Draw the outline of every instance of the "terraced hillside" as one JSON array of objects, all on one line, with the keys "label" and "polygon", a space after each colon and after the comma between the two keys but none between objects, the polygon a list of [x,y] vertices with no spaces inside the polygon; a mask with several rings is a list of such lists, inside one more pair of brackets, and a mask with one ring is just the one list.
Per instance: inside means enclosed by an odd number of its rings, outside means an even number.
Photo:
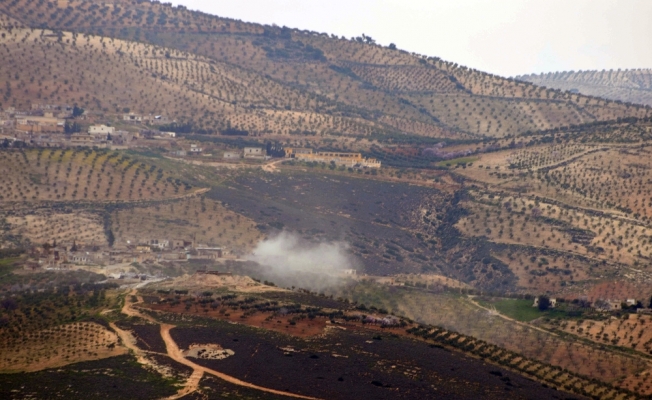
[{"label": "terraced hillside", "polygon": [[144,208],[134,208],[116,211],[112,215],[112,228],[116,237],[116,242],[125,245],[128,241],[136,243],[143,238],[155,239],[168,237],[172,231],[176,238],[192,239],[199,244],[214,246],[219,245],[227,246],[232,252],[246,254],[257,244],[261,235],[253,221],[241,215],[227,209],[221,203],[202,197],[185,199],[178,202]]},{"label": "terraced hillside", "polygon": [[[320,128],[360,134],[370,133],[374,123],[356,118],[338,116],[333,102],[279,84],[271,80],[233,66],[190,54],[143,44],[94,36],[65,33],[60,35],[49,31],[22,29],[14,29],[6,32],[0,42],[3,48],[5,61],[0,66],[0,74],[6,78],[1,103],[23,109],[30,107],[32,102],[42,102],[76,104],[105,113],[121,113],[125,107],[145,113],[164,113],[174,118],[191,120],[199,127],[212,130],[225,129],[229,127],[261,132],[286,132],[296,129]],[[334,110],[332,115],[317,114],[313,109]],[[292,110],[294,106],[304,110]]]},{"label": "terraced hillside", "polygon": [[577,91],[585,95],[596,96],[602,98],[652,106],[652,69],[631,69],[633,70],[585,71],[570,71],[540,74],[533,74],[517,76],[516,79],[555,89],[567,91]]},{"label": "terraced hillside", "polygon": [[85,149],[67,150],[32,149],[23,151],[0,151],[0,201],[4,203],[83,201],[137,201],[176,198],[195,193],[198,189],[187,184],[160,168],[140,162],[130,157],[114,152]]},{"label": "terraced hillside", "polygon": [[[0,4],[0,11],[29,26],[100,34],[154,44],[166,48],[153,48],[138,44],[105,40],[91,49],[126,69],[127,76],[136,76],[131,63],[140,70],[142,82],[128,97],[113,95],[100,105],[89,102],[88,107],[112,111],[126,107],[138,112],[166,112],[208,130],[221,130],[231,127],[257,134],[282,133],[286,134],[367,135],[374,133],[399,133],[435,137],[502,137],[527,132],[626,117],[647,117],[652,112],[643,107],[542,88],[528,83],[505,79],[452,63],[377,45],[368,37],[349,40],[322,33],[245,23],[212,16],[160,3],[123,1],[107,4],[88,1],[49,1],[14,0]],[[23,44],[22,37],[13,46],[12,58],[32,53],[41,45],[29,37]],[[173,106],[166,92],[181,93],[183,101]],[[12,87],[12,95],[24,102],[24,87]],[[107,89],[111,90],[114,72],[103,70],[107,76]],[[58,92],[54,99],[71,101],[70,97]],[[59,46],[66,48],[69,33]],[[111,56],[121,48],[119,57]],[[32,45],[31,52],[21,49]]]}]

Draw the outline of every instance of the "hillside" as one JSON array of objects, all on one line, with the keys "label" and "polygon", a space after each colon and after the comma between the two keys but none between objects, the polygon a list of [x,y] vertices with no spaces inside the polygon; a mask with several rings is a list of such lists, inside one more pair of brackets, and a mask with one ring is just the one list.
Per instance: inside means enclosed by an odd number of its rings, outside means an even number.
[{"label": "hillside", "polygon": [[[56,83],[63,77],[79,76],[73,70],[78,66],[84,68],[100,58],[83,57],[88,50],[104,57],[102,71],[108,82],[100,90],[116,93],[99,104],[79,95],[58,91],[53,100],[64,102],[84,102],[89,108],[113,112],[126,108],[139,112],[166,113],[210,132],[233,128],[256,134],[352,135],[357,136],[406,134],[442,138],[502,137],[526,132],[628,117],[645,117],[652,114],[647,108],[552,90],[491,75],[433,57],[427,57],[375,44],[371,38],[345,39],[322,33],[245,23],[217,17],[159,3],[123,1],[108,4],[85,1],[66,2],[15,0],[0,4],[0,12],[29,26],[106,35],[121,38],[126,42],[91,37],[69,57],[60,60]],[[44,51],[54,50],[31,36],[23,42],[26,32],[8,35],[6,51],[14,60]],[[4,103],[28,103],[38,96],[20,87]],[[122,74],[139,78],[138,89],[125,96]],[[56,52],[70,53],[70,33],[64,33]],[[179,93],[183,101],[172,103],[167,99]],[[33,71],[37,76],[46,72]]]},{"label": "hillside", "polygon": [[545,87],[567,91],[576,91],[585,95],[595,96],[619,101],[652,106],[652,69],[634,69],[636,70],[582,71],[570,71],[540,74],[533,74],[517,76],[517,80],[528,82]]},{"label": "hillside", "polygon": [[197,191],[193,187],[154,165],[149,165],[119,153],[86,149],[66,150],[32,149],[25,151],[0,151],[0,184],[1,192],[0,201],[4,203],[84,201],[126,201],[159,200],[184,196]]}]

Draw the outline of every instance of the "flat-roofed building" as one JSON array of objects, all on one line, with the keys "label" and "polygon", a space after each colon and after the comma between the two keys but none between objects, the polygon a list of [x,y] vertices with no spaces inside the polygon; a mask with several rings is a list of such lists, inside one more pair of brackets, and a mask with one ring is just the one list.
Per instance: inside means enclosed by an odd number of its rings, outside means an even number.
[{"label": "flat-roofed building", "polygon": [[116,132],[114,127],[107,126],[102,124],[103,125],[91,125],[89,128],[88,133],[92,135],[98,135],[103,136],[112,135]]},{"label": "flat-roofed building", "polygon": [[21,116],[16,118],[16,125],[15,129],[22,132],[31,133],[39,133],[43,132],[58,133],[63,133],[65,130],[65,120],[57,118],[52,116],[48,117],[42,116]]}]

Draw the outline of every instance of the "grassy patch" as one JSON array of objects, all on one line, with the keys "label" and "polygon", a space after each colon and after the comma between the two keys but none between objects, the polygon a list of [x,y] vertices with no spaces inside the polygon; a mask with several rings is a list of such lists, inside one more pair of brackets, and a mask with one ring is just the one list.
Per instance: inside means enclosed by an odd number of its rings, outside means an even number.
[{"label": "grassy patch", "polygon": [[16,262],[20,259],[18,258],[3,258],[5,259],[0,259],[0,276],[3,276],[12,272],[16,267]]},{"label": "grassy patch", "polygon": [[532,300],[510,299],[501,299],[492,303],[484,302],[480,302],[485,306],[494,306],[501,314],[519,321],[528,322],[540,317],[544,314],[535,307],[532,307]]}]

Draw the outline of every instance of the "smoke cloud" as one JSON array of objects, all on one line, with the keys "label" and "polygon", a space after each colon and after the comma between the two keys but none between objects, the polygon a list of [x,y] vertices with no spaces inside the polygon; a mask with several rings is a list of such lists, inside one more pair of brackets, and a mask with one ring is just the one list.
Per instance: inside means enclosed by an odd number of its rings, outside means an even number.
[{"label": "smoke cloud", "polygon": [[355,269],[357,264],[354,258],[348,254],[348,244],[341,242],[310,242],[293,233],[283,232],[277,235],[261,241],[247,259],[261,265],[261,272],[265,277],[278,285],[286,287],[291,286],[314,290],[322,290],[340,284],[344,281],[344,269]]}]

